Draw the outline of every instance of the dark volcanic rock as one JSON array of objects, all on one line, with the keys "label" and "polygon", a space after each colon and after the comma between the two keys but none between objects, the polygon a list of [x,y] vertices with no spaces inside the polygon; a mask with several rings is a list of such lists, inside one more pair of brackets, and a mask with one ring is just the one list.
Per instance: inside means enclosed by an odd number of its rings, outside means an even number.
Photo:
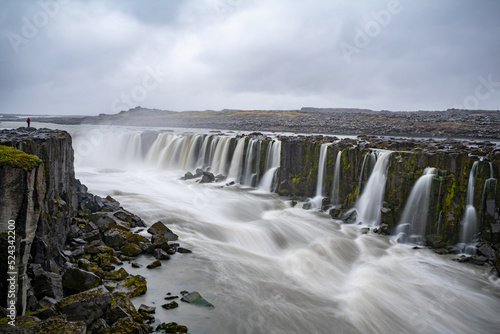
[{"label": "dark volcanic rock", "polygon": [[159,221],[154,224],[147,230],[149,234],[155,235],[159,235],[164,237],[166,241],[174,241],[178,239],[178,236],[174,233],[160,221]]},{"label": "dark volcanic rock", "polygon": [[110,308],[112,299],[110,294],[104,286],[99,286],[99,287],[74,295],[68,297],[62,300],[60,304],[60,309],[63,314],[65,314],[69,321],[84,321],[89,326],[96,320],[102,317],[107,311]]}]

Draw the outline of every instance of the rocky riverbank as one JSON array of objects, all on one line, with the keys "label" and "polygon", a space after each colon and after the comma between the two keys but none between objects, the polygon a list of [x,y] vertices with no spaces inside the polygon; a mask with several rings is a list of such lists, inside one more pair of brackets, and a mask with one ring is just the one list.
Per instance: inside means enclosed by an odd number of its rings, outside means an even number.
[{"label": "rocky riverbank", "polygon": [[[22,129],[0,131],[0,146],[0,159],[0,183],[3,201],[0,210],[2,221],[1,231],[8,231],[4,223],[10,220],[16,221],[16,268],[6,268],[7,259],[3,260],[0,268],[2,299],[1,309],[0,332],[17,333],[149,333],[155,331],[159,333],[187,332],[187,327],[173,323],[163,323],[153,328],[155,308],[147,305],[136,309],[129,299],[147,292],[147,280],[141,275],[130,275],[122,266],[125,261],[137,266],[133,259],[142,254],[151,254],[157,259],[143,270],[153,270],[178,252],[187,253],[191,252],[179,246],[177,235],[161,222],[157,222],[146,230],[146,225],[142,219],[122,208],[118,202],[111,197],[103,198],[88,193],[87,188],[74,178],[71,138],[66,132],[43,129]],[[17,293],[14,299],[16,312],[7,305],[7,271],[17,272]],[[9,241],[7,233],[0,235],[0,247],[5,255]],[[198,300],[195,295],[190,297],[185,296],[186,301]],[[15,147],[25,151],[19,151],[10,147]]]}]

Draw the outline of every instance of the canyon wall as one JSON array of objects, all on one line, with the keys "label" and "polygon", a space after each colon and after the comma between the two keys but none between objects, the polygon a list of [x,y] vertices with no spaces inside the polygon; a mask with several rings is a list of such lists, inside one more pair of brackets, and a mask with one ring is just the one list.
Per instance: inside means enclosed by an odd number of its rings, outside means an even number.
[{"label": "canyon wall", "polygon": [[338,139],[330,137],[316,136],[299,136],[297,137],[281,137],[282,149],[278,191],[280,195],[294,197],[314,197],[318,179],[320,147],[324,143],[330,143],[326,155],[324,186],[324,197],[323,204],[330,204],[337,153],[341,152],[338,196],[341,202],[330,212],[334,218],[349,219],[345,215],[352,208],[363,191],[373,169],[377,151],[386,150],[392,151],[388,167],[382,211],[381,224],[386,224],[389,231],[394,232],[413,187],[426,168],[433,167],[437,169],[437,173],[432,180],[429,209],[426,227],[426,235],[437,235],[448,244],[459,243],[461,224],[465,212],[470,174],[476,161],[475,184],[473,195],[473,204],[477,212],[478,226],[476,233],[480,233],[481,238],[494,243],[500,243],[500,233],[499,203],[500,185],[496,180],[500,172],[500,151],[490,142],[480,142],[467,145],[463,142],[450,140],[398,139],[384,139],[373,137],[361,136],[356,139]]},{"label": "canyon wall", "polygon": [[[61,252],[66,240],[71,223],[77,209],[76,181],[74,175],[72,139],[67,132],[58,130],[21,128],[16,130],[4,130],[0,132],[0,145],[8,146],[37,157],[42,161],[32,166],[26,166],[15,161],[2,163],[0,167],[0,196],[2,200],[0,205],[1,231],[7,231],[7,226],[9,219],[15,221],[15,229],[17,236],[16,269],[18,280],[18,314],[23,314],[25,309],[27,282],[26,273],[28,260],[31,256],[31,262],[41,264],[43,268],[50,271],[58,267],[57,262],[64,262]],[[0,292],[0,301],[5,307],[5,301],[7,269],[5,260],[0,265]],[[7,247],[7,240],[4,236],[2,243],[2,253]]]}]

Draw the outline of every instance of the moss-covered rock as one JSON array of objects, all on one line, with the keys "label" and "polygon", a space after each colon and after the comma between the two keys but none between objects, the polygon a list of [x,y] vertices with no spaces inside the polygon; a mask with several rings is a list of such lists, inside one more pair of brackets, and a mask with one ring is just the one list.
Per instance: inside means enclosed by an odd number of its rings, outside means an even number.
[{"label": "moss-covered rock", "polygon": [[126,243],[121,249],[122,254],[126,256],[133,257],[137,256],[143,252],[143,251],[140,246],[137,245],[132,243]]},{"label": "moss-covered rock", "polygon": [[132,276],[128,277],[125,281],[120,282],[116,287],[115,292],[125,293],[130,298],[140,295],[145,294],[147,290],[147,282],[144,277],[140,275],[135,275],[137,276]]},{"label": "moss-covered rock", "polygon": [[38,167],[42,162],[37,156],[28,154],[24,152],[8,146],[0,145],[0,166],[5,165],[9,165],[16,168],[21,168],[26,171]]}]

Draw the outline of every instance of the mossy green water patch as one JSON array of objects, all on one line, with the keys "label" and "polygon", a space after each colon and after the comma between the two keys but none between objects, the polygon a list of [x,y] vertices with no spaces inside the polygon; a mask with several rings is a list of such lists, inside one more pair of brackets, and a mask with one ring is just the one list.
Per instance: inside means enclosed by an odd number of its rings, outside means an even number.
[{"label": "mossy green water patch", "polygon": [[34,155],[26,154],[26,153],[11,147],[0,145],[0,165],[9,165],[16,168],[21,168],[26,171],[31,170],[39,166],[42,162],[38,157]]}]

